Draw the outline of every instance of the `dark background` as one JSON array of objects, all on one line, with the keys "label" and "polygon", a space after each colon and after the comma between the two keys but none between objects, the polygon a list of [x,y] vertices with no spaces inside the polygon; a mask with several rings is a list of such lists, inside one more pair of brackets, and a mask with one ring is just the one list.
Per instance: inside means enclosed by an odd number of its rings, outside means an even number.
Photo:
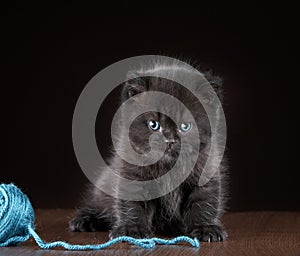
[{"label": "dark background", "polygon": [[[298,183],[300,178],[295,146],[296,122],[297,113],[292,99],[297,84],[288,70],[292,63],[292,52],[289,46],[290,40],[282,30],[284,26],[281,22],[285,15],[275,16],[270,8],[260,5],[223,5],[211,4],[187,5],[174,3],[170,6],[161,6],[147,2],[133,7],[116,3],[114,8],[99,5],[94,6],[66,3],[59,6],[43,5],[12,5],[2,8],[3,26],[1,31],[2,45],[2,59],[4,63],[1,88],[1,101],[3,137],[2,144],[4,164],[1,168],[0,181],[5,182],[13,181],[29,195],[35,207],[51,208],[56,207],[75,207],[87,181],[76,160],[72,145],[72,116],[76,101],[85,85],[97,72],[116,61],[137,55],[162,54],[174,57],[181,56],[210,66],[224,79],[225,101],[224,108],[227,120],[228,132],[228,153],[230,168],[230,195],[229,208],[234,211],[249,210],[300,210]],[[107,116],[112,109],[104,108],[103,119],[104,127]],[[107,143],[102,143],[105,150]]]}]

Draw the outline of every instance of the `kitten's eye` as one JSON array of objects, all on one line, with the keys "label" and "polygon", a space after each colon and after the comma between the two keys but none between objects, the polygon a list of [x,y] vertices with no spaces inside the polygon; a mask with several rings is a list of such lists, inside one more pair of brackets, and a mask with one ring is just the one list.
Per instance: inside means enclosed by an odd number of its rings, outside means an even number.
[{"label": "kitten's eye", "polygon": [[188,123],[181,123],[180,128],[180,129],[182,132],[186,132],[190,130],[191,130],[192,126],[192,123],[186,122]]},{"label": "kitten's eye", "polygon": [[158,122],[154,120],[148,120],[147,123],[148,127],[152,130],[155,131],[159,130],[160,126],[159,122]]}]

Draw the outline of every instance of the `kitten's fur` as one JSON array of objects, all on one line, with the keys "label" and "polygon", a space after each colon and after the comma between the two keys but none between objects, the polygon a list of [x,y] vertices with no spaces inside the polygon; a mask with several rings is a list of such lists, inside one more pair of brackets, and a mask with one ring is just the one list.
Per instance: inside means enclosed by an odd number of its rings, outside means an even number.
[{"label": "kitten's fur", "polygon": [[[222,241],[226,239],[227,235],[219,220],[224,210],[224,172],[226,168],[223,161],[212,179],[202,187],[198,186],[199,178],[207,157],[210,144],[210,125],[206,114],[201,104],[190,92],[183,87],[170,80],[154,77],[162,72],[170,73],[181,72],[188,74],[192,71],[182,67],[177,62],[171,65],[158,62],[154,64],[153,69],[139,70],[138,75],[148,76],[143,78],[134,78],[128,81],[124,86],[122,94],[122,102],[136,94],[147,91],[161,91],[172,95],[177,98],[187,106],[196,120],[201,141],[200,154],[193,170],[186,180],[176,189],[168,194],[157,199],[146,201],[127,201],[112,197],[95,188],[90,188],[82,207],[77,212],[75,217],[70,222],[70,230],[78,231],[110,230],[110,237],[125,235],[139,238],[150,237],[157,233],[172,235],[186,235],[198,238],[202,241]],[[123,160],[115,153],[110,162],[111,168],[122,176],[132,180],[148,180],[165,174],[174,164],[178,156],[178,151],[180,147],[180,136],[187,136],[191,145],[186,145],[190,153],[193,147],[193,131],[183,135],[179,133],[178,126],[166,116],[155,112],[148,112],[137,118],[131,126],[129,135],[132,147],[139,153],[143,153],[149,150],[148,139],[152,132],[147,126],[147,120],[152,119],[160,122],[164,136],[176,141],[170,147],[171,151],[156,163],[150,166],[135,166]],[[216,91],[220,99],[222,95],[222,82],[219,77],[213,76],[211,72],[202,72]],[[178,111],[176,106],[165,106],[163,102],[158,102],[161,108],[165,108],[174,112]],[[179,124],[184,118],[185,113],[177,113]],[[99,179],[105,179],[105,169]],[[123,114],[124,122],[126,122],[126,113]],[[122,149],[122,140],[118,146]]]}]

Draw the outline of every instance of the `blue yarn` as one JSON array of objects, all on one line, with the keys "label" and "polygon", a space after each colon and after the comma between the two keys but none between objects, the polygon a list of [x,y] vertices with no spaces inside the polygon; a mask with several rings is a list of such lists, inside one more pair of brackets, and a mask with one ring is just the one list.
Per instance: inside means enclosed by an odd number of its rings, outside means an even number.
[{"label": "blue yarn", "polygon": [[153,238],[137,239],[132,237],[124,236],[117,237],[102,244],[86,245],[73,245],[62,241],[50,242],[48,243],[43,241],[34,230],[34,210],[27,196],[17,187],[13,184],[0,184],[0,247],[6,247],[4,246],[14,245],[27,240],[32,236],[40,248],[45,249],[49,249],[57,247],[62,247],[68,250],[98,250],[103,249],[120,242],[127,242],[146,249],[154,248],[156,244],[173,245],[180,242],[186,242],[195,247],[200,247],[200,244],[197,238],[192,239],[186,236],[181,236],[170,239]]},{"label": "blue yarn", "polygon": [[15,185],[11,184],[1,184],[0,187],[0,246],[14,245],[20,242],[26,241],[30,236],[28,230],[28,226],[35,228],[34,227],[34,211],[30,202],[27,196],[18,189]]}]

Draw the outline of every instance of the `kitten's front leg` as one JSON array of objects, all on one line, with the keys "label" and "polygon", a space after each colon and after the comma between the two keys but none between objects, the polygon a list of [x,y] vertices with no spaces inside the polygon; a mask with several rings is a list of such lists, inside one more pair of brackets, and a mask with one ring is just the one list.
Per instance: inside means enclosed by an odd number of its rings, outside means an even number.
[{"label": "kitten's front leg", "polygon": [[208,189],[199,187],[200,188],[195,188],[193,192],[189,195],[187,206],[184,210],[183,215],[183,221],[185,225],[185,229],[186,235],[193,237],[197,237],[200,241],[209,242],[213,242],[222,241],[226,240],[227,236],[226,232],[223,228],[219,220],[220,210],[220,203],[219,190],[211,188]]},{"label": "kitten's front leg", "polygon": [[137,238],[145,238],[153,236],[152,225],[152,220],[154,212],[155,206],[150,202],[138,202],[119,200],[116,206],[116,211],[115,209],[116,217],[116,222],[109,234],[110,239],[120,236],[129,236]]}]

